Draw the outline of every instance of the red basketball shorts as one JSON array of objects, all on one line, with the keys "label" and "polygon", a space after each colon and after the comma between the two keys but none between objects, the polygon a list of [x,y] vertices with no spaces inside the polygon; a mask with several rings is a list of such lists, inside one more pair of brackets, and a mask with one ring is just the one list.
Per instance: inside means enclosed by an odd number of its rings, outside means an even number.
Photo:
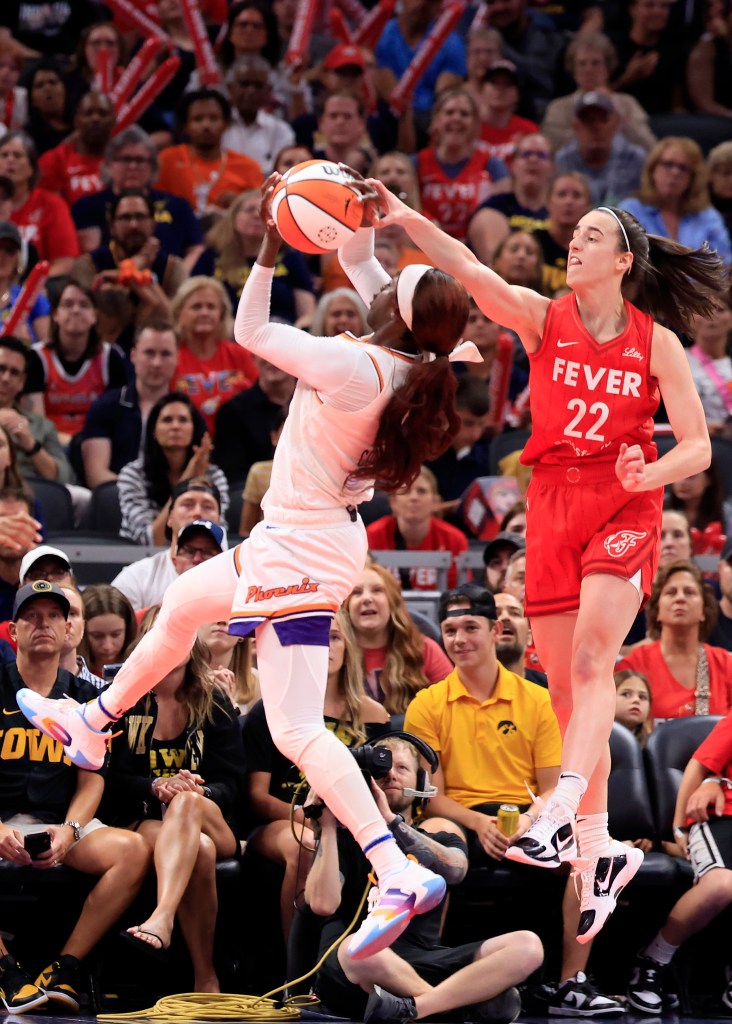
[{"label": "red basketball shorts", "polygon": [[646,601],[649,595],[659,560],[663,488],[637,493],[626,492],[616,477],[613,466],[535,467],[527,493],[527,530],[525,614],[531,616],[578,610],[581,580],[589,574],[607,574],[634,581]]}]

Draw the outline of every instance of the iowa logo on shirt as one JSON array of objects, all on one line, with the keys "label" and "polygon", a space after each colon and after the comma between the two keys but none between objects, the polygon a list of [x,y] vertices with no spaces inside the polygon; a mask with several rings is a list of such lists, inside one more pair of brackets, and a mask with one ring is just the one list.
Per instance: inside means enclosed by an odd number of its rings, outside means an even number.
[{"label": "iowa logo on shirt", "polygon": [[637,546],[638,542],[647,536],[647,532],[641,532],[629,530],[622,530],[605,538],[604,543],[604,547],[610,556],[616,558],[622,557],[627,551]]}]

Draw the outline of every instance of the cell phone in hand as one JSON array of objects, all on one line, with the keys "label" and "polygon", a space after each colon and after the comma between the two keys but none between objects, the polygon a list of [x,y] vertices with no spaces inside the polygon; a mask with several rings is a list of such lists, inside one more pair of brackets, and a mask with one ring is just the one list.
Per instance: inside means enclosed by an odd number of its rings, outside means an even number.
[{"label": "cell phone in hand", "polygon": [[29,834],[24,837],[24,847],[33,860],[38,859],[39,855],[51,848],[51,834],[45,830],[41,832],[33,833]]},{"label": "cell phone in hand", "polygon": [[123,663],[110,663],[103,665],[102,674],[103,680],[111,682],[123,666]]}]

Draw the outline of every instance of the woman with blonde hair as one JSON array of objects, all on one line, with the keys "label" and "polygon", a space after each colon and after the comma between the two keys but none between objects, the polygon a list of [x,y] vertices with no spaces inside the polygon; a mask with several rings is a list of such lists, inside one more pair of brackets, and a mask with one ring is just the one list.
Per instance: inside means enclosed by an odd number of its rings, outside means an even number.
[{"label": "woman with blonde hair", "polygon": [[[233,306],[237,305],[243,288],[254,264],[263,238],[265,228],[259,213],[261,198],[259,190],[249,190],[240,194],[206,235],[207,247],[199,258],[193,269],[193,274],[211,277],[222,283]],[[309,324],[315,310],[315,300],[310,272],[304,255],[288,247],[279,251],[272,291],[271,315],[276,319],[301,326]]]},{"label": "woman with blonde hair", "polygon": [[[161,955],[169,946],[176,916],[193,963],[193,991],[216,992],[221,991],[213,962],[213,946],[217,912],[216,861],[236,855],[239,845],[233,822],[240,801],[244,777],[243,747],[236,712],[216,683],[202,645],[197,640],[189,655],[126,713],[121,723],[121,736],[113,746],[106,782],[103,820],[140,832],[152,850],[157,878],[157,904],[148,919],[120,934],[143,952]],[[139,636],[144,636],[152,627],[159,610],[157,606],[146,613]]]},{"label": "woman with blonde hair", "polygon": [[354,289],[345,287],[339,287],[322,295],[318,303],[309,330],[315,336],[333,336],[347,331],[359,337],[368,332],[366,305]]},{"label": "woman with blonde hair", "polygon": [[190,278],[181,286],[172,302],[172,310],[176,331],[180,341],[176,371],[171,382],[171,390],[187,393],[204,417],[208,431],[213,437],[215,415],[222,404],[250,386],[257,379],[257,371],[251,354],[231,340],[233,326],[231,301],[223,284],[215,278],[198,275]]},{"label": "woman with blonde hair", "polygon": [[[281,889],[280,908],[283,934],[287,939],[292,923],[295,900],[303,886],[312,860],[312,844],[305,838],[302,848],[292,831],[293,820],[303,835],[307,822],[301,806],[307,794],[305,786],[298,797],[295,791],[304,778],[293,763],[276,749],[268,725],[261,700],[253,708],[247,718],[244,735],[248,775],[247,779],[249,804],[260,822],[248,839],[248,848],[284,867],[285,873]],[[347,614],[342,608],[336,615],[330,628],[328,670],[324,707],[325,725],[348,747],[364,744],[368,735],[381,733],[389,722],[385,708],[366,694],[360,654]],[[292,800],[297,800],[297,806],[292,810]]]},{"label": "woman with blonde hair", "polygon": [[421,634],[408,612],[398,581],[386,568],[371,562],[364,569],[360,580],[355,586],[343,606],[361,651],[367,693],[384,705],[389,714],[403,714],[414,694],[425,687],[446,677],[453,667],[446,655],[435,641]]},{"label": "woman with blonde hair", "polygon": [[693,139],[681,136],[666,136],[657,143],[650,152],[645,163],[637,196],[623,200],[619,205],[634,215],[649,234],[670,238],[691,248],[699,248],[705,241],[728,266],[732,260],[732,243],[721,214],[712,206],[708,186],[708,173],[701,148]]},{"label": "woman with blonde hair", "polygon": [[259,698],[258,676],[253,665],[251,639],[228,633],[228,621],[217,621],[201,626],[198,631],[198,640],[205,648],[211,669],[218,683],[241,714],[246,714]]}]

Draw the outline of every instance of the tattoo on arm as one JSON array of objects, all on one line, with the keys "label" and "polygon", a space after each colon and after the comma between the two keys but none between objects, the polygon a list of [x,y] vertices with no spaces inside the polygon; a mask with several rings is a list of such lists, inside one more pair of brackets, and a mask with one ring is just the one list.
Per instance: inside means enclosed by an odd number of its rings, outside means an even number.
[{"label": "tattoo on arm", "polygon": [[396,819],[388,826],[396,840],[397,844],[404,853],[413,855],[422,865],[440,875],[450,884],[457,884],[464,878],[468,863],[462,852],[452,848],[446,847],[408,825],[403,821]]}]

